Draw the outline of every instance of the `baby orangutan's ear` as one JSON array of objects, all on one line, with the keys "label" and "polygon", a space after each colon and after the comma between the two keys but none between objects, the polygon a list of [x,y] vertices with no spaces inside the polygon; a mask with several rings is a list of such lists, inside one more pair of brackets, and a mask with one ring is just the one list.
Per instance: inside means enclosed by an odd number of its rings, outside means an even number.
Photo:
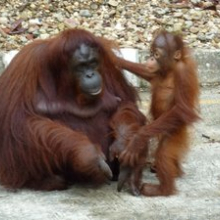
[{"label": "baby orangutan's ear", "polygon": [[178,50],[176,52],[175,50],[174,57],[175,60],[180,60],[181,58],[181,52],[182,51]]}]

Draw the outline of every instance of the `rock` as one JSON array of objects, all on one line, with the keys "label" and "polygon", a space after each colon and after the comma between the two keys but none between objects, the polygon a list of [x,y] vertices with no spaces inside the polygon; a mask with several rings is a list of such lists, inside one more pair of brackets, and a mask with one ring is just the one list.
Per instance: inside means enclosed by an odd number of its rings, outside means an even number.
[{"label": "rock", "polygon": [[201,2],[201,0],[192,0],[190,1],[194,4],[197,4]]},{"label": "rock", "polygon": [[155,13],[160,16],[165,14],[169,12],[169,9],[167,9],[161,8],[163,9],[156,10]]},{"label": "rock", "polygon": [[199,32],[199,28],[197,27],[193,27],[195,26],[192,27],[189,29],[191,33],[195,33],[194,34]]},{"label": "rock", "polygon": [[185,21],[184,27],[187,29],[193,26],[193,22],[191,21]]},{"label": "rock", "polygon": [[69,28],[74,28],[80,24],[73,19],[66,19],[65,18],[64,23],[60,23],[58,26],[61,31],[64,27],[65,26]]},{"label": "rock", "polygon": [[215,35],[214,33],[209,32],[207,33],[206,34],[206,38],[207,40],[211,40],[214,39]]},{"label": "rock", "polygon": [[92,3],[91,2],[90,7],[92,10],[97,10],[99,8],[98,4],[94,3]]},{"label": "rock", "polygon": [[183,27],[183,23],[175,23],[173,26],[173,31],[176,32],[181,32]]},{"label": "rock", "polygon": [[0,17],[0,24],[8,24],[9,20],[7,17]]},{"label": "rock", "polygon": [[[55,0],[49,4],[49,0],[45,0],[31,1],[22,11],[18,10],[24,5],[17,0],[11,0],[10,3],[1,4],[0,9],[0,26],[1,30],[0,41],[2,50],[19,49],[34,38],[42,38],[49,37],[67,28],[84,28],[93,32],[94,34],[116,40],[120,46],[127,46],[131,44],[136,48],[149,48],[149,45],[152,40],[153,32],[159,28],[163,27],[169,31],[181,32],[185,37],[190,47],[217,48],[219,47],[220,22],[218,13],[220,10],[220,5],[216,5],[217,12],[213,10],[204,10],[196,6],[198,3],[207,5],[208,0],[190,0],[190,8],[175,7],[178,0],[176,2],[168,0],[163,1],[153,0],[149,1],[143,0],[94,0],[92,1],[78,0],[73,1],[69,0],[62,0],[64,1]],[[20,18],[23,19],[22,28],[26,28],[31,37],[27,37],[26,33],[14,36],[5,34],[10,30],[12,24]]]},{"label": "rock", "polygon": [[183,13],[180,11],[179,11],[175,13],[174,14],[173,16],[177,18],[182,18],[183,17]]},{"label": "rock", "polygon": [[118,5],[118,1],[113,0],[109,0],[108,3],[110,6],[117,7]]},{"label": "rock", "polygon": [[30,5],[31,10],[32,9],[36,9],[37,8],[35,4],[33,3],[31,4]]},{"label": "rock", "polygon": [[35,25],[41,25],[42,23],[40,19],[38,18],[34,19],[30,19],[29,21],[29,25],[32,25],[30,26]]},{"label": "rock", "polygon": [[3,60],[2,58],[4,66],[7,67],[11,61],[18,52],[18,50],[11,50],[11,51],[6,53],[5,55],[4,53]]},{"label": "rock", "polygon": [[206,36],[204,34],[200,33],[199,35],[198,33],[197,39],[199,39],[201,41],[206,41]]},{"label": "rock", "polygon": [[191,9],[190,12],[190,19],[193,20],[198,20],[202,19],[203,15],[203,11],[199,10]]},{"label": "rock", "polygon": [[20,38],[21,42],[26,43],[28,41],[26,37],[25,36],[21,36]]},{"label": "rock", "polygon": [[109,12],[109,16],[114,16],[116,14],[116,10],[112,10]]},{"label": "rock", "polygon": [[79,14],[81,15],[79,16],[86,17],[92,17],[92,15],[89,10],[80,10]]},{"label": "rock", "polygon": [[115,29],[120,30],[124,30],[125,29],[122,25],[122,24],[118,22],[115,26]]},{"label": "rock", "polygon": [[46,33],[43,33],[42,35],[41,33],[39,37],[42,39],[46,39],[50,37],[50,35]]}]

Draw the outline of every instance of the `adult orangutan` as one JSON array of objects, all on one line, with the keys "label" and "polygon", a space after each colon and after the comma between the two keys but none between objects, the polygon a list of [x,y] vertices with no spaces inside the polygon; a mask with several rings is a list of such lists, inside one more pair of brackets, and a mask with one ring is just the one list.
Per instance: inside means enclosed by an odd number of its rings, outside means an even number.
[{"label": "adult orangutan", "polygon": [[[153,117],[153,121],[146,125],[142,126],[132,138],[125,148],[118,153],[121,164],[125,167],[138,167],[138,161],[142,159],[144,152],[147,152],[146,142],[153,136],[158,136],[159,142],[155,155],[155,163],[157,175],[160,183],[156,185],[145,183],[141,186],[136,186],[137,189],[140,188],[142,194],[148,196],[167,196],[175,193],[175,177],[181,176],[182,172],[181,167],[181,161],[188,149],[188,127],[199,119],[197,108],[199,92],[199,85],[197,75],[197,66],[187,47],[182,40],[181,36],[172,34],[165,31],[160,31],[152,42],[151,49],[151,57],[147,60],[145,64],[140,64],[131,62],[118,58],[118,65],[122,68],[134,73],[150,82],[151,86],[152,102],[151,100],[150,112]],[[129,175],[124,174],[119,181],[121,189],[125,181],[131,181]],[[113,147],[112,152],[117,151],[117,146]],[[139,184],[140,180],[132,180],[136,182]],[[137,178],[141,178],[141,175],[137,175]]]},{"label": "adult orangutan", "polygon": [[124,107],[131,109],[131,115],[134,114],[137,119],[131,122],[125,117],[120,118],[119,124],[134,126],[130,123],[145,125],[145,118],[138,110],[136,104],[137,94],[133,87],[129,85],[121,72],[116,67],[112,50],[113,45],[105,39],[95,36],[88,31],[77,29],[72,29],[65,31],[53,38],[46,40],[38,40],[24,47],[15,57],[0,78],[0,119],[1,123],[0,130],[0,182],[7,188],[30,188],[38,190],[59,190],[64,189],[73,182],[90,181],[97,184],[102,183],[116,175],[118,171],[117,162],[109,163],[109,147],[114,141],[113,131],[110,125],[116,129],[119,128],[111,120],[116,113],[123,115]]}]

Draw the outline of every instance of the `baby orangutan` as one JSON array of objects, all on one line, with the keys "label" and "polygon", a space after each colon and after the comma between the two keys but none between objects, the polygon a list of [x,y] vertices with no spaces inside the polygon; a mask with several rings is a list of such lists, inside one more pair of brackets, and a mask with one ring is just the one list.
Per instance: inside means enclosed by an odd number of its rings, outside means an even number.
[{"label": "baby orangutan", "polygon": [[[150,112],[153,118],[152,122],[142,126],[139,129],[132,137],[130,141],[124,148],[119,155],[119,159],[121,166],[128,167],[132,170],[139,165],[139,159],[143,160],[142,156],[144,151],[147,152],[147,143],[149,138],[157,136],[159,140],[158,146],[155,153],[155,164],[159,185],[144,183],[136,186],[144,196],[167,196],[175,193],[175,178],[181,176],[182,172],[181,166],[181,162],[188,149],[188,128],[200,118],[198,114],[197,108],[199,93],[199,84],[197,76],[197,66],[186,45],[185,45],[181,36],[172,34],[165,31],[160,31],[154,39],[151,46],[151,55],[145,64],[134,63],[118,57],[118,66],[135,74],[150,82],[152,99],[151,101]],[[121,183],[131,181],[131,176],[135,176],[134,174],[127,176],[124,174],[120,176],[127,179],[119,179],[120,189],[123,187]],[[132,180],[135,182],[140,183],[138,180]],[[139,179],[142,175],[136,175]]]}]

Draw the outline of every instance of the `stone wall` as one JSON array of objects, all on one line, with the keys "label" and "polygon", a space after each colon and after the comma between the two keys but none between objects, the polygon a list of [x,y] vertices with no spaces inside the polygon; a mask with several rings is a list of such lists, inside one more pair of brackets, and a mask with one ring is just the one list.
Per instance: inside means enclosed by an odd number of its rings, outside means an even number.
[{"label": "stone wall", "polygon": [[[215,84],[219,85],[220,83],[220,50],[216,50],[198,49],[193,52],[198,63],[198,71],[200,83],[205,86],[208,85],[215,85]],[[149,54],[145,52],[147,51],[139,51],[137,61],[139,58],[140,62],[144,62]],[[4,52],[0,52],[0,74],[4,69],[3,57],[5,54]],[[142,80],[139,81],[140,87],[148,87],[148,83]],[[135,81],[135,86],[137,85]],[[132,77],[131,82],[133,79]]]}]

